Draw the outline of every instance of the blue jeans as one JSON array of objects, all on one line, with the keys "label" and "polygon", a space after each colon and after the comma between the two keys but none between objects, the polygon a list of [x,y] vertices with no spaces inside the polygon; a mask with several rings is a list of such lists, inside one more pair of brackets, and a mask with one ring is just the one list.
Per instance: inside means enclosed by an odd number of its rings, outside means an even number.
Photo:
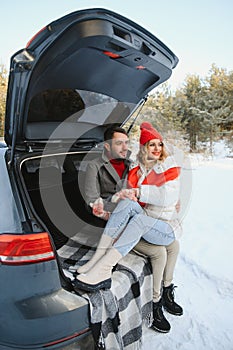
[{"label": "blue jeans", "polygon": [[170,244],[175,240],[175,236],[173,230],[169,224],[161,220],[147,216],[141,207],[137,202],[127,199],[121,200],[111,215],[105,227],[104,234],[105,234],[117,239],[113,246],[124,256],[138,243],[141,238],[145,239],[148,242],[153,244],[166,246]]}]

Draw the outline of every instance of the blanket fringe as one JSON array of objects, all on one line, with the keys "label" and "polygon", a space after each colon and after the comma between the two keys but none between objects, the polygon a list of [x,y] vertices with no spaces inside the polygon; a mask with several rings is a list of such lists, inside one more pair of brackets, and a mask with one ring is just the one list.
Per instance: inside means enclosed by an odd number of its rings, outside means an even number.
[{"label": "blanket fringe", "polygon": [[147,314],[147,317],[146,315],[144,322],[145,320],[145,324],[149,329],[152,325],[153,321],[153,313],[151,312]]},{"label": "blanket fringe", "polygon": [[137,340],[139,341],[134,342],[134,343],[129,345],[124,348],[126,350],[142,350],[143,348],[143,344],[141,339]]},{"label": "blanket fringe", "polygon": [[96,345],[98,350],[104,350],[106,349],[105,346],[104,338],[102,332],[100,332],[100,335],[98,341]]}]

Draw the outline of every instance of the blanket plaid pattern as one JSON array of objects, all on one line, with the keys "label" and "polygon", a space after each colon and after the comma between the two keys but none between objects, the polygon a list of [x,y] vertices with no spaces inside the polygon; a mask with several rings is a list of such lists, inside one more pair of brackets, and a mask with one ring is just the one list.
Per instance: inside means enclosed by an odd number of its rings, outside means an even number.
[{"label": "blanket plaid pattern", "polygon": [[[79,293],[89,301],[90,309],[90,324],[97,348],[111,350],[134,350],[142,348],[141,340],[142,338],[142,324],[144,322],[150,325],[152,318],[152,277],[150,265],[147,259],[130,252],[116,266],[112,274],[112,285],[110,290],[101,290],[94,293]],[[74,236],[61,248],[58,251],[64,272],[71,280],[75,278],[75,272],[78,266],[85,264],[91,257],[95,250],[95,248],[79,243],[78,238]]]}]

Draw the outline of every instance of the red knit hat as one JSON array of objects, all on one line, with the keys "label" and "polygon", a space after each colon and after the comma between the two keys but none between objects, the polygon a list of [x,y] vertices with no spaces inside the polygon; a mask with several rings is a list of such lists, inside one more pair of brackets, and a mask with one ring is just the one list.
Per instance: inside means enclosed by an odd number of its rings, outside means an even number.
[{"label": "red knit hat", "polygon": [[143,122],[140,127],[141,132],[140,139],[140,144],[143,145],[144,145],[149,141],[153,139],[159,139],[161,142],[163,138],[160,133],[148,122]]}]

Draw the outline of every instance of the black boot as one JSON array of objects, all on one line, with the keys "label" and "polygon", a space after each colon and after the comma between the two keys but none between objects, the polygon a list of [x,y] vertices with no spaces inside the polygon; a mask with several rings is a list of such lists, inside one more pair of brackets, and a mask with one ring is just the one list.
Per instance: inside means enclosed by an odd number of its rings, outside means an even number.
[{"label": "black boot", "polygon": [[169,332],[171,327],[169,323],[165,317],[163,313],[162,307],[163,305],[162,299],[161,297],[160,301],[155,303],[153,301],[153,322],[151,328],[157,331],[163,333],[165,333]]},{"label": "black boot", "polygon": [[183,314],[183,310],[181,306],[177,304],[174,300],[174,289],[176,286],[175,287],[172,283],[169,287],[163,287],[163,292],[162,296],[163,300],[163,305],[165,309],[165,310],[174,315],[178,315],[179,316]]}]

